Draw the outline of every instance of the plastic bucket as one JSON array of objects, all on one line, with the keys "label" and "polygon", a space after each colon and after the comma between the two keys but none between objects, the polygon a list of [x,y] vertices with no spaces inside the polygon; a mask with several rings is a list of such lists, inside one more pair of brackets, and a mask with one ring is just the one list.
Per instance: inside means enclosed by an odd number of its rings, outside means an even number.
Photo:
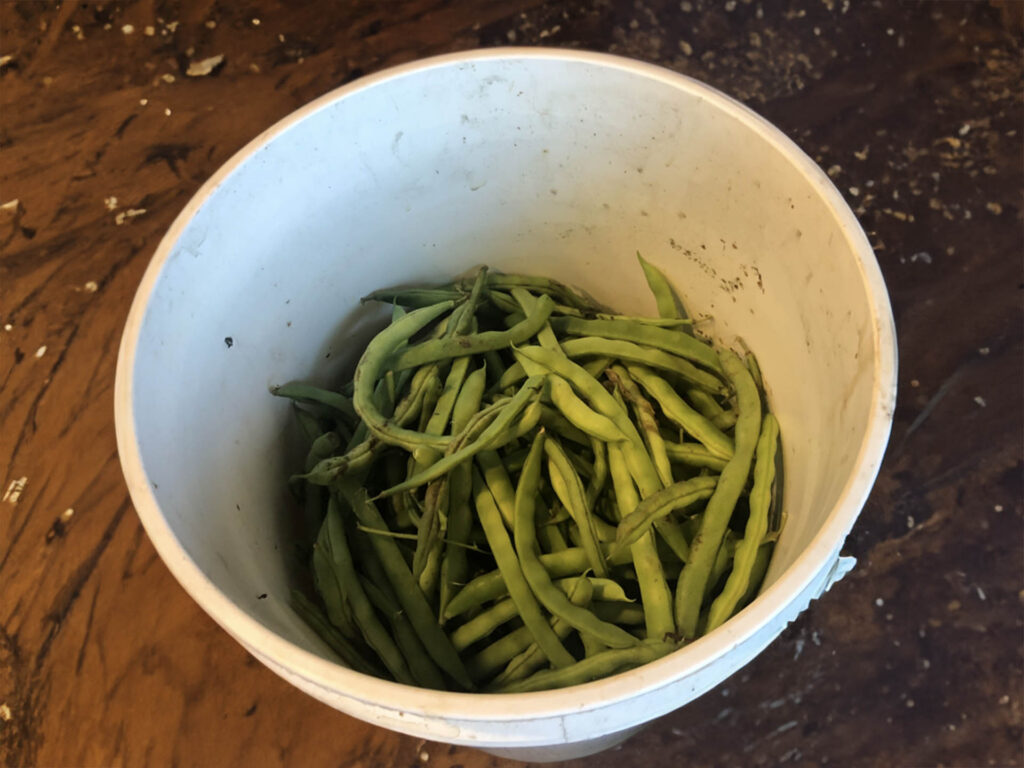
[{"label": "plastic bucket", "polygon": [[[895,395],[896,357],[892,314],[876,260],[854,216],[822,171],[779,131],[746,108],[701,83],[653,66],[604,55],[552,50],[501,49],[428,59],[368,77],[310,103],[259,136],[215,174],[187,205],[160,244],[137,293],[122,341],[116,381],[117,438],[124,471],[139,516],[164,562],[201,607],[267,666],[308,694],[355,717],[425,739],[477,746],[522,759],[566,758],[611,746],[644,723],[699,696],[749,661],[837,576],[837,555],[876,477],[889,432]],[[784,438],[786,525],[760,597],[720,628],[654,664],[573,689],[518,695],[442,694],[370,678],[344,668],[287,605],[294,579],[285,478],[296,467],[290,409],[267,388],[296,378],[332,383],[353,363],[383,313],[359,304],[359,297],[381,286],[448,279],[478,264],[561,278],[625,313],[654,313],[635,255],[638,250],[667,273],[696,315],[712,315],[714,334],[728,345],[740,337],[757,353]]]}]

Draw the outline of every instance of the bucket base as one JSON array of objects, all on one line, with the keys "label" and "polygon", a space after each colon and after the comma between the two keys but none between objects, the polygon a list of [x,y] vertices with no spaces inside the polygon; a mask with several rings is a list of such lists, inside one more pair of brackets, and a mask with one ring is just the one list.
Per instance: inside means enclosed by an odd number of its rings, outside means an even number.
[{"label": "bucket base", "polygon": [[496,748],[479,748],[484,752],[500,758],[516,760],[529,763],[538,762],[553,762],[569,760],[585,757],[610,749],[622,743],[640,731],[645,726],[641,725],[626,730],[604,735],[594,739],[563,744],[528,747]]}]

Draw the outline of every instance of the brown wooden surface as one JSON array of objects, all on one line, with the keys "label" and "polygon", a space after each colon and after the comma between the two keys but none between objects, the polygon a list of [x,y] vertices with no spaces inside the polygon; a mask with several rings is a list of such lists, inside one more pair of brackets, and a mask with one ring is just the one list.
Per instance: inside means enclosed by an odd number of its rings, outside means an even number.
[{"label": "brown wooden surface", "polygon": [[[856,209],[875,247],[890,289],[900,337],[901,388],[890,450],[875,491],[846,548],[861,564],[750,666],[702,699],[662,719],[622,748],[577,765],[1009,766],[1022,764],[1022,458],[1021,2],[949,2],[622,0],[589,3],[411,0],[400,2],[167,1],[52,3],[0,2],[0,82],[0,204],[0,245],[0,492],[25,476],[21,498],[0,501],[0,764],[16,766],[477,766],[509,764],[470,749],[420,743],[344,717],[296,691],[258,664],[195,606],[159,561],[135,517],[118,466],[112,419],[112,384],[119,337],[133,292],[160,236],[199,184],[248,139],[304,102],[362,74],[424,55],[497,44],[542,44],[606,50],[650,60],[708,81],[767,115],[821,162]],[[223,67],[207,77],[186,77],[189,61],[224,54]]]}]

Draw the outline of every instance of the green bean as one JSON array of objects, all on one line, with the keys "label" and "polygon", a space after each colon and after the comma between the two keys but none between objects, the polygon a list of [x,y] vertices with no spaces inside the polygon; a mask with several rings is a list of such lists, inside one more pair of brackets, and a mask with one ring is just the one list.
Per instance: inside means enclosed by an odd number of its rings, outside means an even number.
[{"label": "green bean", "polygon": [[362,550],[360,559],[369,577],[360,579],[363,588],[372,603],[387,619],[391,627],[397,645],[402,653],[413,676],[420,686],[441,690],[446,688],[440,671],[430,658],[411,624],[399,605],[387,582],[387,577],[371,546]]},{"label": "green bean", "polygon": [[611,419],[627,438],[624,450],[630,471],[637,479],[642,496],[661,487],[656,471],[636,429],[630,420],[623,403],[617,401],[600,383],[574,362],[563,356],[535,346],[517,348],[514,353],[527,370],[539,367],[562,376],[593,405],[595,410]]},{"label": "green bean", "polygon": [[763,583],[772,554],[774,546],[773,542],[767,541],[758,548],[752,569],[748,584],[748,588],[738,605],[742,607],[750,603],[757,595]]},{"label": "green bean", "polygon": [[487,637],[499,627],[510,620],[519,616],[517,605],[510,597],[496,603],[484,611],[478,614],[450,634],[453,645],[458,651],[462,652],[475,643]]},{"label": "green bean", "polygon": [[661,350],[624,340],[610,339],[597,336],[583,336],[564,340],[561,344],[561,348],[565,355],[573,359],[598,355],[613,358],[626,363],[637,363],[670,372],[696,388],[702,388],[713,393],[724,393],[723,385],[715,376],[701,369],[686,359]]},{"label": "green bean", "polygon": [[479,269],[470,290],[467,302],[461,307],[462,311],[448,336],[464,335],[475,323],[475,317],[486,283],[488,269],[485,265]]},{"label": "green bean", "polygon": [[585,447],[590,445],[590,437],[574,425],[560,412],[554,409],[542,405],[540,423],[547,429],[560,436]]},{"label": "green bean", "polygon": [[308,444],[311,443],[325,431],[319,420],[315,415],[300,407],[297,403],[293,403],[292,409],[295,414],[301,432]]},{"label": "green bean", "polygon": [[526,288],[532,291],[542,293],[560,299],[563,303],[581,310],[598,310],[602,308],[594,301],[577,293],[564,284],[549,278],[518,275],[508,275],[492,273],[488,275],[488,287],[508,289],[518,286]]},{"label": "green bean", "polygon": [[327,617],[332,625],[348,638],[354,639],[360,636],[353,617],[350,605],[338,583],[330,557],[328,545],[313,547],[311,562],[312,566],[314,585],[325,607]]},{"label": "green bean", "polygon": [[774,478],[776,448],[779,434],[778,423],[771,413],[764,415],[759,439],[757,444],[753,486],[749,498],[749,513],[743,537],[734,554],[732,571],[721,594],[716,598],[709,609],[707,631],[711,631],[719,626],[734,613],[741,599],[747,594],[758,553],[768,529],[768,514],[771,501],[771,488]]},{"label": "green bean", "polygon": [[491,391],[503,391],[517,384],[526,378],[526,373],[522,364],[517,361],[503,370],[496,382],[491,388]]},{"label": "green bean", "polygon": [[586,488],[586,505],[588,509],[594,510],[597,501],[604,489],[608,478],[608,466],[606,445],[601,441],[592,437],[591,442],[591,449],[594,456],[593,471]]},{"label": "green bean", "polygon": [[722,472],[714,492],[708,502],[692,546],[690,556],[680,575],[676,590],[675,603],[677,630],[683,637],[690,638],[695,636],[704,590],[719,547],[736,503],[745,486],[759,433],[761,418],[760,394],[748,370],[734,353],[728,350],[720,352],[723,367],[737,394],[738,419],[735,430],[735,452]]},{"label": "green bean", "polygon": [[502,454],[502,461],[507,471],[511,474],[515,474],[521,471],[524,462],[528,453],[528,447],[514,448],[511,447]]},{"label": "green bean", "polygon": [[[642,497],[646,497],[657,492],[663,487],[653,464],[638,437],[631,443],[623,443],[623,455],[630,474],[635,481]],[[655,521],[654,526],[660,537],[671,549],[676,556],[684,561],[689,557],[689,544],[676,523],[671,518],[662,518]],[[614,401],[624,410],[626,406],[621,393],[616,389],[613,394]]]},{"label": "green bean", "polygon": [[[727,529],[715,558],[710,575],[705,587],[702,604],[707,603],[714,595],[715,591],[721,580],[732,567],[733,557],[737,543],[736,538],[731,529]],[[700,633],[704,634],[706,630],[707,611],[702,609],[701,618],[703,625],[700,629]]]},{"label": "green bean", "polygon": [[535,438],[516,491],[515,525],[514,529],[516,550],[519,554],[522,572],[538,600],[554,615],[562,618],[579,631],[589,632],[612,647],[621,648],[635,644],[636,639],[616,626],[599,620],[586,609],[573,605],[569,599],[551,583],[551,579],[541,562],[537,545],[535,523],[535,504],[544,454],[551,458],[558,455],[557,450],[552,452],[547,449],[551,443],[541,431]]},{"label": "green bean", "polygon": [[[675,630],[672,608],[672,594],[667,582],[657,551],[653,534],[647,533],[631,545],[630,552],[640,588],[646,627],[646,636],[650,639],[661,639]],[[608,448],[609,471],[612,478],[620,519],[628,516],[641,503],[625,462],[621,447],[611,444]]]},{"label": "green bean", "polygon": [[[510,292],[513,297],[527,313],[533,311],[539,299],[523,288],[519,287],[513,287]],[[552,330],[549,323],[545,322],[537,332],[536,336],[539,344],[549,349],[556,350],[560,350],[559,343]]]},{"label": "green bean", "polygon": [[600,377],[608,366],[612,363],[612,358],[607,356],[596,356],[585,362],[580,365],[592,376],[596,379]]},{"label": "green bean", "polygon": [[493,437],[488,444],[495,449],[501,448],[519,439],[532,433],[539,423],[542,413],[542,404],[538,398],[530,402],[523,411],[518,421]]},{"label": "green bean", "polygon": [[441,393],[426,425],[425,431],[429,434],[443,434],[450,420],[454,406],[465,380],[470,361],[469,357],[457,358],[453,363],[446,379]]},{"label": "green bean", "polygon": [[447,538],[440,575],[439,617],[443,618],[448,604],[454,594],[464,586],[468,571],[466,549],[462,545],[468,541],[472,525],[472,513],[469,505],[472,494],[471,464],[465,463],[453,468],[450,481]]},{"label": "green bean", "polygon": [[613,442],[627,439],[621,430],[608,418],[594,411],[575,395],[569,383],[556,374],[549,374],[546,383],[553,403],[566,418],[571,423],[586,434],[607,442]]},{"label": "green bean", "polygon": [[445,447],[452,438],[438,437],[427,438],[420,433],[390,424],[373,403],[373,394],[377,381],[384,371],[389,358],[397,347],[441,315],[454,307],[451,301],[412,311],[385,329],[371,340],[357,365],[354,378],[353,405],[357,413],[373,434],[379,439],[412,450],[424,443],[441,447]]},{"label": "green bean", "polygon": [[[307,530],[305,532],[314,537],[322,522],[325,508],[325,498],[323,494],[323,489],[314,484],[307,483],[304,488],[303,505],[303,520]],[[341,447],[341,437],[335,432],[324,432],[312,442],[304,464],[305,471],[310,472],[322,461],[328,458]]]},{"label": "green bean", "polygon": [[291,593],[291,605],[296,612],[342,660],[345,664],[355,671],[378,677],[385,677],[384,672],[375,664],[367,660],[359,650],[327,620],[327,618],[316,605],[300,592],[294,589]]},{"label": "green bean", "polygon": [[[512,631],[490,644],[468,659],[466,665],[473,679],[478,682],[488,679],[500,670],[519,654],[529,648],[534,642],[529,629],[524,626]],[[571,628],[566,625],[562,633],[555,632],[557,638],[561,641],[567,637]]]},{"label": "green bean", "polygon": [[522,564],[517,556],[493,498],[482,477],[474,471],[473,485],[477,515],[486,535],[500,572],[507,586],[510,596],[515,603],[522,619],[538,645],[555,667],[571,665],[575,661],[554,633],[541,611],[533,592],[524,575]]},{"label": "green bean", "polygon": [[[370,540],[387,575],[394,592],[434,662],[456,682],[466,690],[474,688],[469,675],[447,636],[435,620],[429,604],[412,575],[396,543],[389,536],[371,536]],[[361,523],[366,526],[380,530],[388,530],[387,526],[376,507],[369,499],[365,489],[355,489],[341,483],[340,488]]]},{"label": "green bean", "polygon": [[[635,483],[641,495],[651,493],[662,487],[657,471],[649,454],[633,423],[626,416],[625,420],[632,428],[629,441],[618,444],[630,476]],[[622,414],[628,414],[628,407],[620,391],[613,385],[610,390],[611,399]]]},{"label": "green bean", "polygon": [[641,432],[662,485],[667,486],[673,482],[672,471],[664,440],[659,432],[655,413],[652,405],[642,394],[625,369],[619,365],[614,365],[608,371],[609,378],[621,393],[623,397],[631,403],[635,416],[641,427]]},{"label": "green bean", "polygon": [[464,430],[473,414],[479,410],[486,383],[486,364],[468,374],[454,402],[451,418],[451,435],[459,435]]},{"label": "green bean", "polygon": [[653,526],[661,539],[665,542],[676,557],[683,562],[688,561],[690,556],[690,546],[678,523],[671,518],[662,518],[654,521]]},{"label": "green bean", "polygon": [[[487,637],[497,628],[519,615],[514,600],[507,598],[497,602],[486,610],[478,614],[450,634],[453,645],[460,651]],[[554,581],[555,585],[571,598],[573,594],[573,589],[581,579],[586,583],[587,592],[597,598],[612,602],[630,602],[620,584],[609,579],[575,577]]]},{"label": "green bean", "polygon": [[[424,511],[418,526],[417,546],[413,561],[413,573],[425,595],[432,596],[440,576],[443,546],[440,537],[443,520],[447,518],[448,508],[448,476],[433,484],[426,495]],[[422,428],[426,434],[437,435],[444,433],[453,409],[469,364],[469,357],[456,359],[452,364],[442,392],[437,399],[437,405],[430,410],[431,415]],[[416,476],[440,459],[440,455],[432,449],[420,446],[414,454],[415,460],[411,468],[410,476]],[[482,277],[475,284],[469,301],[458,309],[466,310],[473,308],[482,283]],[[452,326],[456,328],[469,324],[453,320]],[[425,450],[432,453],[428,458],[419,454]],[[428,413],[428,404],[424,402],[424,414]]]},{"label": "green bean", "polygon": [[594,655],[563,669],[543,670],[528,677],[495,690],[502,693],[521,693],[566,687],[580,684],[648,663],[662,657],[679,647],[673,643],[657,642],[647,642],[631,647],[610,649]]},{"label": "green bean", "polygon": [[506,313],[510,313],[519,311],[519,306],[509,293],[489,287],[485,291],[486,298],[499,310]]},{"label": "green bean", "polygon": [[638,322],[606,320],[586,320],[568,317],[552,317],[550,322],[555,332],[578,337],[594,336],[609,339],[627,341],[636,344],[661,350],[692,361],[714,372],[721,372],[721,366],[712,347],[703,341],[676,330],[656,327]]},{"label": "green bean", "polygon": [[[551,553],[563,551],[568,549],[568,545],[564,537],[556,520],[556,516],[549,513],[549,519],[545,522],[538,524],[537,536],[541,549],[546,553]],[[565,518],[569,519],[568,512],[563,511]]]},{"label": "green bean", "polygon": [[734,450],[733,441],[716,427],[706,418],[695,410],[679,397],[668,383],[644,366],[629,364],[627,369],[631,377],[641,385],[658,403],[666,417],[684,429],[717,456],[727,459],[731,458]]},{"label": "green bean", "polygon": [[334,456],[326,458],[321,461],[309,471],[292,477],[291,481],[303,480],[316,485],[325,486],[329,485],[339,477],[350,471],[362,469],[368,466],[373,459],[376,452],[376,443],[372,440],[367,440],[341,456]]},{"label": "green bean", "polygon": [[635,436],[639,441],[639,436],[626,415],[624,408],[620,407],[599,382],[584,369],[563,355],[537,346],[526,346],[513,350],[517,359],[531,375],[554,373],[567,381],[590,402],[598,413],[610,418],[628,440]]},{"label": "green bean", "polygon": [[500,380],[506,369],[505,364],[500,354],[495,350],[488,350],[483,353],[488,379],[496,381]]},{"label": "green bean", "polygon": [[630,546],[649,530],[654,521],[711,496],[717,484],[717,477],[697,477],[692,479],[675,483],[643,499],[633,512],[623,518],[619,524],[614,551]]},{"label": "green bean", "polygon": [[382,492],[378,497],[382,498],[422,485],[440,477],[460,463],[473,457],[482,450],[495,447],[493,440],[505,431],[514,418],[522,412],[532,398],[538,393],[543,379],[530,377],[513,398],[500,409],[494,419],[480,434],[478,438],[461,447],[405,481]]},{"label": "green bean", "polygon": [[554,304],[549,297],[542,296],[525,320],[512,328],[504,331],[485,331],[472,335],[430,340],[409,347],[394,359],[390,367],[396,371],[419,366],[432,362],[507,348],[513,345],[522,343],[532,338],[546,323]]},{"label": "green bean", "polygon": [[590,634],[585,632],[580,632],[579,635],[583,646],[585,658],[595,656],[603,651],[608,650],[608,646],[603,643],[597,638]]},{"label": "green bean", "polygon": [[324,406],[332,416],[348,421],[356,420],[356,415],[351,400],[343,395],[307,384],[296,381],[270,389],[274,396],[289,398],[293,401]]},{"label": "green bean", "polygon": [[[589,608],[602,620],[619,625],[639,625],[645,623],[649,609],[641,605],[617,602],[594,601]],[[651,637],[651,633],[649,630],[646,636]]]},{"label": "green bean", "polygon": [[[583,548],[587,552],[590,565],[596,575],[603,577],[608,573],[607,565],[600,547],[590,510],[586,502],[586,494],[581,481],[564,451],[555,439],[540,440],[540,444],[548,458],[548,474],[551,485],[562,504],[570,514],[580,533]],[[529,457],[522,473],[525,478],[529,463]],[[530,506],[531,523],[534,518],[534,507]],[[530,504],[536,504],[531,497]],[[520,550],[520,557],[524,556]],[[521,477],[520,488],[523,482]]]},{"label": "green bean", "polygon": [[505,466],[497,452],[492,450],[480,451],[475,458],[484,479],[496,503],[507,528],[512,530],[515,500],[515,490]]},{"label": "green bean", "polygon": [[[418,432],[426,434],[432,434],[427,432],[426,428],[441,394],[443,385],[435,367],[432,374],[427,380],[424,386],[420,409],[418,424]],[[423,445],[422,447],[429,447],[431,451],[436,451],[435,447]]]},{"label": "green bean", "polygon": [[681,309],[681,305],[674,291],[662,272],[643,258],[638,251],[637,257],[643,271],[649,287],[655,299],[658,315],[662,318],[675,319],[685,317],[686,313]]},{"label": "green bean", "polygon": [[413,288],[409,289],[384,289],[375,291],[361,298],[361,303],[375,301],[385,303],[417,308],[422,308],[432,306],[442,302],[451,301],[453,304],[465,298],[464,292],[450,288]]},{"label": "green bean", "polygon": [[526,313],[520,309],[517,309],[507,314],[506,314],[502,321],[506,328],[510,328],[522,322],[526,317]]},{"label": "green bean", "polygon": [[714,455],[702,445],[695,443],[676,443],[669,441],[665,441],[664,445],[669,458],[672,461],[696,467],[707,468],[719,472],[726,466],[727,460]]},{"label": "green bean", "polygon": [[423,513],[417,527],[417,546],[414,553],[412,572],[425,596],[432,601],[440,576],[441,559],[443,546],[443,526],[448,514],[449,476],[446,475],[429,486],[425,496]]},{"label": "green bean", "polygon": [[567,316],[581,319],[623,321],[635,322],[656,327],[676,328],[693,326],[694,322],[691,318],[656,318],[609,313],[595,312],[585,312],[557,303],[553,312],[553,316]]},{"label": "green bean", "polygon": [[734,427],[736,420],[736,412],[732,410],[725,410],[708,392],[696,387],[686,389],[686,396],[695,408],[699,412],[711,421],[715,426],[724,431]]},{"label": "green bean", "polygon": [[[522,366],[519,362],[515,362],[507,368],[501,378],[495,386],[496,391],[501,391],[517,384],[526,378],[526,372],[522,370]],[[585,371],[596,379],[600,377],[606,368],[611,365],[611,357],[601,356],[596,356],[579,364]],[[564,351],[559,344],[559,351]]]},{"label": "green bean", "polygon": [[327,514],[316,546],[322,549],[343,599],[350,605],[354,622],[359,628],[368,645],[375,651],[396,681],[414,686],[414,680],[404,658],[389,634],[380,623],[368,598],[362,588],[351,557],[338,504],[333,495],[328,503]]},{"label": "green bean", "polygon": [[758,389],[763,391],[764,387],[763,380],[759,364],[753,352],[748,349],[743,344],[745,351],[745,362],[752,377]]},{"label": "green bean", "polygon": [[[501,673],[490,683],[489,688],[498,687],[526,677],[544,665],[545,657],[536,643],[532,643],[529,647],[512,659]],[[572,580],[572,584],[566,591],[567,596],[572,604],[584,608],[590,604],[594,591],[589,580],[580,577]],[[552,622],[552,628],[559,637],[563,639],[569,634],[572,628],[570,624],[560,617],[555,617]]]}]

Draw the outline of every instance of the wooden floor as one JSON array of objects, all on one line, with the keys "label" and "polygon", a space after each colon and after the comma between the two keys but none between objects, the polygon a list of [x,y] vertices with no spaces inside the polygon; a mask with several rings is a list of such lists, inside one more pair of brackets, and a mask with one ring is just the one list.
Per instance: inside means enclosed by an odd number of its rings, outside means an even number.
[{"label": "wooden floor", "polygon": [[[753,663],[704,698],[658,721],[622,748],[575,764],[593,766],[1010,766],[1022,764],[1022,330],[1021,3],[836,0],[617,0],[543,3],[484,0],[331,3],[325,0],[4,2],[0,8],[0,494],[0,764],[14,766],[510,766],[472,749],[421,742],[363,724],[319,704],[264,669],[196,607],[157,558],[132,509],[118,464],[112,416],[112,386],[119,338],[131,298],[159,238],[198,186],[248,139],[312,98],[369,72],[430,54],[493,45],[553,45],[608,51],[652,61],[709,82],[775,121],[823,166],[856,210],[875,248],[891,293],[900,340],[900,393],[890,449],[875,490],[846,547],[861,564]],[[222,65],[206,76],[186,76],[189,63],[222,54]]]}]

